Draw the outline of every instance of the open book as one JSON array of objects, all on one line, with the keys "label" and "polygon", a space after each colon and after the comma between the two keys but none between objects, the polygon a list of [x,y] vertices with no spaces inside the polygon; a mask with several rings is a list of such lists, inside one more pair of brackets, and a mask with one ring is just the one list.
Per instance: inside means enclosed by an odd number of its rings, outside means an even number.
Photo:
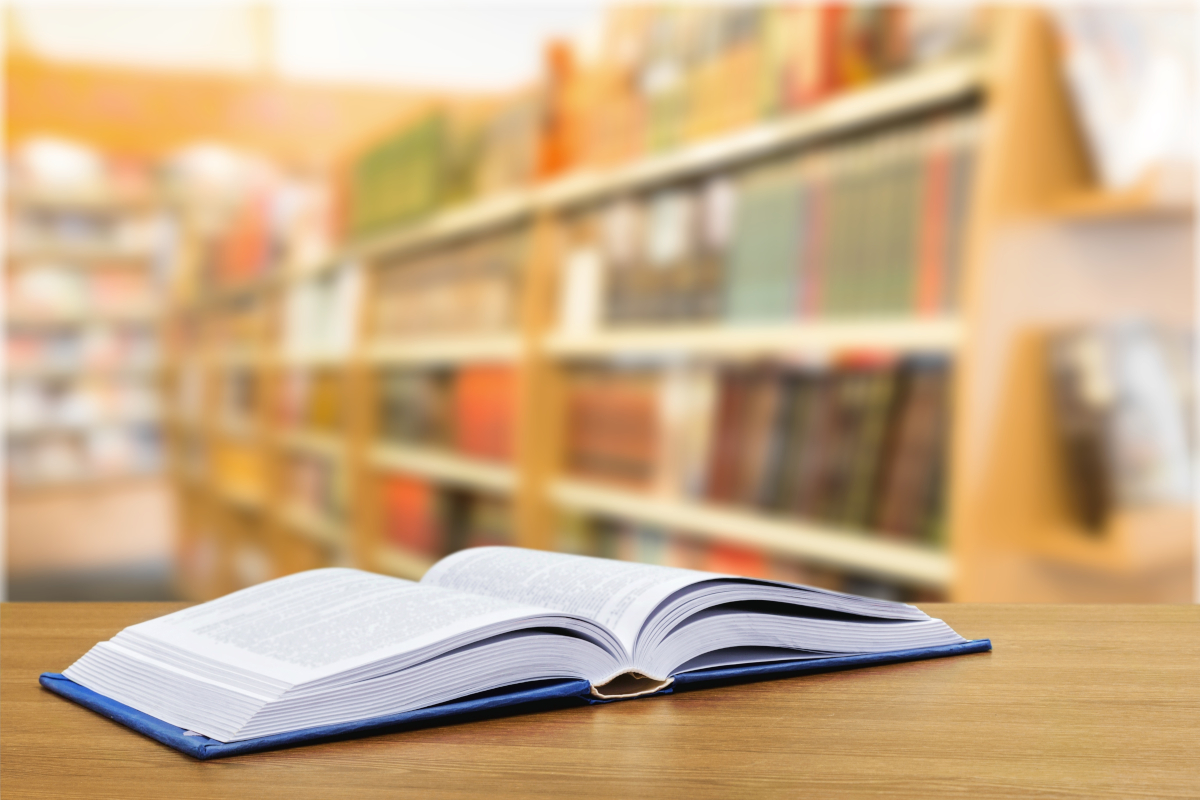
[{"label": "open book", "polygon": [[143,714],[219,742],[235,742],[303,730],[355,723],[428,707],[491,690],[559,678],[581,679],[593,699],[616,699],[658,692],[688,674],[718,667],[936,648],[966,642],[944,623],[911,606],[784,583],[515,548],[491,547],[463,550],[436,563],[419,583],[350,569],[321,569],[285,577],[128,628],[94,647],[63,673],[74,683]]}]

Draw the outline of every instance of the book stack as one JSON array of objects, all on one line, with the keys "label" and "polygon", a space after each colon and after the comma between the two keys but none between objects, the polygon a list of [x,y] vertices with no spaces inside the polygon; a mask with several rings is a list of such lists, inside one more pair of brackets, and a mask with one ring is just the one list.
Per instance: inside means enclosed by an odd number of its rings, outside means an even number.
[{"label": "book stack", "polygon": [[453,398],[453,441],[456,451],[476,457],[503,462],[511,460],[513,455],[513,422],[516,417],[516,390],[514,369],[507,366],[482,365],[463,368],[457,372],[454,383]]},{"label": "book stack", "polygon": [[578,370],[568,386],[565,467],[575,477],[704,500],[717,505],[737,506],[915,542],[939,543],[944,525],[942,487],[948,419],[949,366],[940,358],[846,357],[831,367],[761,364],[721,368],[687,367],[659,375],[617,368]]},{"label": "book stack", "polygon": [[[677,186],[638,198],[620,198],[593,212],[594,220],[574,220],[575,236],[563,265],[559,323],[565,331],[588,330],[602,321],[611,325],[647,325],[722,319],[731,323],[759,323],[813,317],[936,315],[955,311],[958,296],[979,119],[973,112],[947,115],[753,165],[735,173]],[[604,297],[598,304],[585,301],[588,293]]]},{"label": "book stack", "polygon": [[512,331],[517,324],[519,305],[519,280],[525,247],[523,233],[487,236],[473,242],[402,260],[381,270],[372,303],[372,327],[376,337],[385,339],[487,334]]},{"label": "book stack", "polygon": [[405,475],[393,475],[381,479],[382,514],[384,538],[390,545],[410,554],[433,558],[468,547],[514,543],[512,503],[506,499],[464,490],[441,487],[418,478]]},{"label": "book stack", "polygon": [[454,370],[440,368],[390,371],[381,378],[381,410],[380,429],[385,439],[419,446],[454,450],[465,455],[488,460],[509,461],[513,455],[516,390],[516,376],[512,367],[483,364]]},{"label": "book stack", "polygon": [[565,410],[566,419],[564,465],[566,471],[578,477],[633,487],[646,487],[653,481],[657,470],[656,460],[659,436],[658,379],[654,373],[642,370],[596,370],[578,370],[571,375],[566,389]]}]

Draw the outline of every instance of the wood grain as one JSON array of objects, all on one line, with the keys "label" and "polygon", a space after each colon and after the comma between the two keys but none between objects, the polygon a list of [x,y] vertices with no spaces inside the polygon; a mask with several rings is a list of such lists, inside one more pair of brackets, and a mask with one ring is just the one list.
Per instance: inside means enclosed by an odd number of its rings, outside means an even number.
[{"label": "wood grain", "polygon": [[969,638],[992,637],[993,653],[713,689],[655,699],[507,717],[200,763],[43,690],[36,684],[39,672],[62,670],[94,643],[128,625],[180,607],[172,604],[6,604],[0,617],[1,792],[5,799],[78,797],[105,798],[181,797],[324,798],[339,796],[447,798],[674,797],[912,797],[1195,798],[1200,789],[1200,606],[926,605]]}]

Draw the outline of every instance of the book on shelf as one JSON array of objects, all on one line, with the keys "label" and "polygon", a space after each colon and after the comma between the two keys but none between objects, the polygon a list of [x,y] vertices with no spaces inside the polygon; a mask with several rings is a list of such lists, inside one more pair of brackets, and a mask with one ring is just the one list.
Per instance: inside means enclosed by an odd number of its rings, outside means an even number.
[{"label": "book on shelf", "polygon": [[385,544],[408,554],[432,559],[463,548],[487,545],[510,544],[514,541],[513,508],[510,499],[469,490],[438,485],[427,480],[408,475],[388,475],[380,478],[381,516]]},{"label": "book on shelf", "polygon": [[465,549],[436,563],[418,583],[350,569],[325,569],[299,573],[128,628],[88,651],[60,674],[42,674],[41,685],[191,755],[206,758],[249,752],[339,735],[358,735],[405,720],[450,718],[458,713],[546,698],[592,703],[675,693],[711,682],[790,675],[988,651],[990,640],[966,640],[943,622],[912,606],[772,581],[505,547]]},{"label": "book on shelf", "polygon": [[372,336],[381,341],[463,335],[496,335],[515,331],[519,317],[520,278],[526,246],[524,230],[485,235],[473,241],[401,258],[382,267],[370,300]]},{"label": "book on shelf", "polygon": [[925,356],[899,357],[862,354],[844,356],[833,364],[765,363],[719,367],[702,364],[673,365],[658,370],[641,367],[594,367],[573,369],[567,382],[563,469],[575,478],[823,523],[832,526],[935,544],[940,537],[949,411],[949,366],[945,359]]},{"label": "book on shelf", "polygon": [[979,124],[975,111],[946,112],[874,131],[838,144],[824,144],[634,198],[620,197],[583,215],[561,269],[559,328],[572,333],[590,332],[598,318],[611,325],[642,325],[723,320],[730,323],[762,323],[819,317],[944,315],[957,309]]},{"label": "book on shelf", "polygon": [[484,460],[503,462],[511,460],[515,447],[516,370],[508,365],[480,364],[457,369],[435,368],[392,370],[384,372],[380,379],[380,430],[384,437],[399,443],[441,449]]},{"label": "book on shelf", "polygon": [[1103,325],[1089,325],[1051,331],[1046,340],[1048,375],[1053,401],[1053,417],[1075,518],[1087,528],[1100,533],[1106,521],[1119,509],[1190,504],[1194,499],[1192,487],[1195,461],[1194,406],[1192,380],[1195,348],[1194,334],[1134,319]]},{"label": "book on shelf", "polygon": [[658,389],[656,376],[644,370],[613,371],[597,370],[580,370],[570,376],[565,398],[566,434],[565,467],[578,476],[632,486],[644,486],[654,479],[659,438]]}]

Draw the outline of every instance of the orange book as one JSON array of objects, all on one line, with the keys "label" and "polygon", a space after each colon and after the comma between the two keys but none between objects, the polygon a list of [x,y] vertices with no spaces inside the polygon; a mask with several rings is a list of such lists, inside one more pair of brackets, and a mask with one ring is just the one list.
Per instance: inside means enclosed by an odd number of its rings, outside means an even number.
[{"label": "orange book", "polygon": [[390,477],[384,479],[382,488],[384,533],[385,539],[409,552],[429,556],[439,556],[443,548],[442,534],[437,511],[437,495],[433,487],[423,481],[408,477]]}]

